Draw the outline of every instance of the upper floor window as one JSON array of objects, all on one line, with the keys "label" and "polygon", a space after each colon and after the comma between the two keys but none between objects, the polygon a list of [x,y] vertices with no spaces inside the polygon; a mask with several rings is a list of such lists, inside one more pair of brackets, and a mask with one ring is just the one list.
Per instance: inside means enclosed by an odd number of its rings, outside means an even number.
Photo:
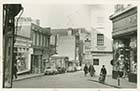
[{"label": "upper floor window", "polygon": [[99,65],[99,59],[93,59],[93,65]]},{"label": "upper floor window", "polygon": [[97,34],[97,46],[101,46],[104,45],[104,35],[102,34]]}]

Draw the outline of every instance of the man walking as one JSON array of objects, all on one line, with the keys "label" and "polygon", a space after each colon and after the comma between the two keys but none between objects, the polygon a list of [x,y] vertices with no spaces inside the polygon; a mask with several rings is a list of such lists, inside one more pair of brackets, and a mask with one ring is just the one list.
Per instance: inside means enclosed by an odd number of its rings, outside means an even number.
[{"label": "man walking", "polygon": [[91,64],[89,67],[89,72],[91,77],[93,77],[93,76],[95,72],[94,66]]},{"label": "man walking", "polygon": [[12,79],[15,75],[15,79],[17,79],[17,74],[18,70],[17,69],[17,65],[15,63],[13,66],[13,74]]},{"label": "man walking", "polygon": [[106,77],[107,72],[105,66],[106,65],[103,65],[101,69],[100,74],[102,77],[102,81],[104,84]]},{"label": "man walking", "polygon": [[85,64],[84,69],[85,76],[86,76],[88,72],[88,68],[87,64]]}]

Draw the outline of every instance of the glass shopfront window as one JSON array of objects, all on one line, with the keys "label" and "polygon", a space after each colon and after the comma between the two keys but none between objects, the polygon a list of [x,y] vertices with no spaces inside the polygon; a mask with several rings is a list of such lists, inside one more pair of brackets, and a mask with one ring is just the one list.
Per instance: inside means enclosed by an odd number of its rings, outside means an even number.
[{"label": "glass shopfront window", "polygon": [[[28,52],[24,50],[21,51],[23,52],[19,51],[17,52],[16,61],[17,61],[17,65],[18,73],[21,73],[25,71],[29,70],[29,61],[30,63],[29,58],[29,52]],[[23,49],[23,48],[22,47],[22,49]]]},{"label": "glass shopfront window", "polygon": [[119,70],[118,69],[118,64],[117,64],[118,62],[121,58],[122,55],[124,59],[123,65],[124,63],[124,68],[122,69],[124,69],[126,73],[132,73],[137,74],[137,40],[135,35],[133,38],[133,36],[129,39],[125,40],[121,39],[123,40],[115,40],[113,44],[115,45],[113,45],[114,47],[113,46],[114,54],[114,61],[115,59],[113,69],[115,71]]},{"label": "glass shopfront window", "polygon": [[132,37],[130,43],[131,50],[130,55],[130,72],[136,74],[137,74],[137,42],[136,37]]},{"label": "glass shopfront window", "polygon": [[114,41],[114,46],[113,44],[114,48],[114,61],[115,59],[113,69],[115,71],[122,71],[123,73],[124,78],[130,71],[130,47],[128,46],[129,42],[128,44],[129,40],[126,44],[126,40],[118,40]]}]

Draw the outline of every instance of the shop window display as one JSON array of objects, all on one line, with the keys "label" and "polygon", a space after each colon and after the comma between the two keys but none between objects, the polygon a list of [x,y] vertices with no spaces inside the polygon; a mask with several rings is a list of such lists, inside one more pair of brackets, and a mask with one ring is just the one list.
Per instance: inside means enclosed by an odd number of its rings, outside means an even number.
[{"label": "shop window display", "polygon": [[130,42],[131,52],[130,53],[131,65],[130,64],[131,70],[130,68],[131,73],[137,74],[137,41],[135,36],[133,37],[132,37]]},{"label": "shop window display", "polygon": [[136,37],[132,37],[129,39],[119,40],[115,40],[114,43],[113,47],[114,49],[113,48],[114,54],[113,54],[114,56],[113,71],[116,71],[117,73],[118,70],[123,72],[122,78],[123,77],[128,77],[129,74],[137,74],[137,44]]},{"label": "shop window display", "polygon": [[130,63],[129,56],[130,52],[128,47],[123,47],[116,49],[115,53],[114,57],[115,55],[115,60],[116,60],[114,64],[114,69],[113,70],[122,72],[122,77],[127,77],[130,70],[130,65],[129,67]]},{"label": "shop window display", "polygon": [[28,55],[24,53],[19,53],[17,56],[17,64],[18,72],[20,72],[28,70]]}]

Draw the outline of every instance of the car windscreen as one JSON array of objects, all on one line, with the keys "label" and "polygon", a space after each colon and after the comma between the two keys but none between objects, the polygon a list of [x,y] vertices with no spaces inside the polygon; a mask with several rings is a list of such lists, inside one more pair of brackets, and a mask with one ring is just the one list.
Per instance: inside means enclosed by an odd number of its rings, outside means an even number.
[{"label": "car windscreen", "polygon": [[51,67],[47,67],[47,69],[51,69]]}]

